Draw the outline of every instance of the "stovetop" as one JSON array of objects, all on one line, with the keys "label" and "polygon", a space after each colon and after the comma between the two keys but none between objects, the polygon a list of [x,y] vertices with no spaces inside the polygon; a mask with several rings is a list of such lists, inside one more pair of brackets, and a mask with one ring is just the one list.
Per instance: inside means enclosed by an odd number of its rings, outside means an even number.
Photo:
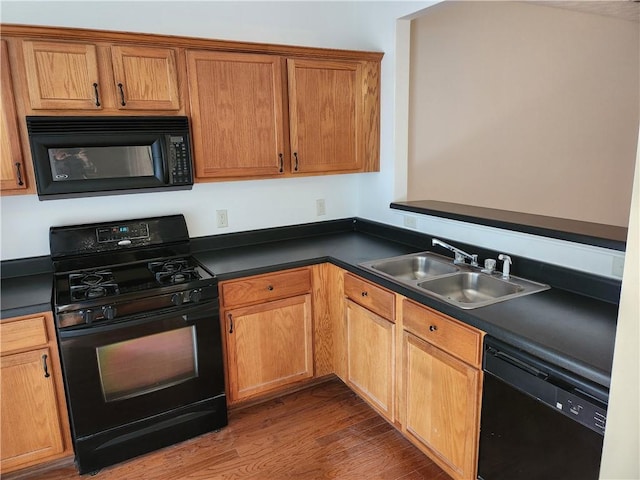
[{"label": "stovetop", "polygon": [[109,266],[83,270],[57,273],[55,277],[55,304],[59,310],[76,304],[79,309],[89,304],[102,304],[129,298],[151,296],[170,291],[188,290],[197,287],[202,281],[206,283],[215,277],[190,257],[180,257],[145,261],[125,265]]}]

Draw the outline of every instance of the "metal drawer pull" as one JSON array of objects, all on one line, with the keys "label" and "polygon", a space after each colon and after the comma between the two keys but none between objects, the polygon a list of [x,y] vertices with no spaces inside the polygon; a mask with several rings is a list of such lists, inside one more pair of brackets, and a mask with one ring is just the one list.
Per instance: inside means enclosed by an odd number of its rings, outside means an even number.
[{"label": "metal drawer pull", "polygon": [[361,292],[362,297],[366,297],[368,296],[368,292],[366,291],[362,291],[364,292]]},{"label": "metal drawer pull", "polygon": [[229,313],[228,316],[229,321],[230,325],[229,334],[232,334],[233,332],[233,326],[234,328],[233,322],[233,318],[231,313]]},{"label": "metal drawer pull", "polygon": [[125,98],[123,89],[123,85],[122,83],[118,83],[119,91],[120,89],[121,101],[121,106],[126,106]]},{"label": "metal drawer pull", "polygon": [[274,287],[272,285],[268,285],[267,290],[272,291],[274,290]]},{"label": "metal drawer pull", "polygon": [[100,107],[101,105],[99,99],[98,87],[98,83],[93,83],[94,90],[95,94],[95,103],[96,107]]},{"label": "metal drawer pull", "polygon": [[279,173],[283,173],[284,167],[283,154],[281,153],[279,153]]},{"label": "metal drawer pull", "polygon": [[298,160],[298,156],[297,152],[294,152],[295,163],[294,166],[294,171],[298,171],[298,166],[299,162]]},{"label": "metal drawer pull", "polygon": [[432,332],[437,330],[437,326],[435,325],[430,325],[429,328],[430,332],[431,330]]},{"label": "metal drawer pull", "polygon": [[50,375],[48,371],[47,360],[47,354],[43,354],[42,357],[44,373],[45,373],[44,377],[49,379]]}]

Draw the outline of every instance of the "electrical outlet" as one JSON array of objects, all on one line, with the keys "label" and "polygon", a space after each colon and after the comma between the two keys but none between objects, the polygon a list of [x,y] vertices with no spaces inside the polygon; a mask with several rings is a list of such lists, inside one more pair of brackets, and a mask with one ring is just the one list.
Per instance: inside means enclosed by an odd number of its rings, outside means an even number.
[{"label": "electrical outlet", "polygon": [[217,227],[220,228],[228,227],[228,219],[227,210],[217,210],[216,213],[216,217]]},{"label": "electrical outlet", "polygon": [[622,278],[624,269],[624,264],[625,258],[623,257],[617,257],[617,256],[613,258],[612,265],[612,274],[617,277]]},{"label": "electrical outlet", "polygon": [[404,226],[410,228],[416,229],[417,227],[417,220],[415,216],[405,215],[404,216]]},{"label": "electrical outlet", "polygon": [[326,214],[325,199],[317,199],[316,202],[316,212],[317,216],[327,215]]}]

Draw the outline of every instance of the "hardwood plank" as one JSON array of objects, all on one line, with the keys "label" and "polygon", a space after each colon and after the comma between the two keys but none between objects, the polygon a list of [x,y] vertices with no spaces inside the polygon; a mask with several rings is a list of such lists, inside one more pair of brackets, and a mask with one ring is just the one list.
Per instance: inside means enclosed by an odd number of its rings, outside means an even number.
[{"label": "hardwood plank", "polygon": [[[442,470],[410,443],[394,428],[336,377],[327,382],[260,404],[230,411],[228,427],[131,460],[102,470],[92,477],[98,480],[195,480],[230,479],[261,480],[310,479],[451,480]],[[77,480],[82,478],[72,465],[20,478],[44,480]]]}]

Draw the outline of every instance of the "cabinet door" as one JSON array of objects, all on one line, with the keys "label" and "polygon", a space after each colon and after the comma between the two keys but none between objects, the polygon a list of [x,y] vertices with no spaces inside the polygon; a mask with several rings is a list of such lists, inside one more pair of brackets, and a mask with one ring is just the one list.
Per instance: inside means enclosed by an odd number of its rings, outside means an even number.
[{"label": "cabinet door", "polygon": [[3,472],[14,470],[19,465],[32,464],[63,451],[63,441],[60,418],[58,412],[54,377],[51,371],[51,354],[48,348],[40,349],[1,357],[1,435],[3,440],[1,450]]},{"label": "cabinet door", "polygon": [[20,136],[18,128],[17,117],[9,67],[8,52],[6,42],[2,41],[0,46],[1,64],[0,69],[1,83],[0,87],[2,101],[1,106],[0,129],[1,154],[0,161],[0,187],[1,191],[10,190],[22,190],[26,189],[24,166],[20,142]]},{"label": "cabinet door", "polygon": [[225,313],[227,337],[229,391],[231,403],[268,392],[313,376],[312,318],[311,309],[311,295],[308,294],[246,307],[236,308]]},{"label": "cabinet door", "polygon": [[22,44],[30,103],[32,109],[64,109],[97,110],[103,109],[99,92],[103,86],[99,84],[99,76],[96,46],[92,44],[82,43],[38,41],[24,40]]},{"label": "cabinet door", "polygon": [[361,64],[357,62],[316,60],[289,59],[287,63],[288,69],[290,133],[292,172],[317,173],[361,170],[363,166],[359,149],[360,136],[358,126],[361,121],[362,98],[358,87],[362,82]]},{"label": "cabinet door", "polygon": [[480,371],[475,369],[409,333],[404,332],[405,365],[404,394],[406,413],[405,431],[424,449],[453,477],[459,479],[468,479],[475,478],[476,469],[481,376]]},{"label": "cabinet door", "polygon": [[188,77],[192,116],[193,138],[195,154],[196,176],[202,178],[248,177],[280,174],[284,172],[284,153],[282,86],[282,58],[275,56],[218,52],[187,51]]},{"label": "cabinet door", "polygon": [[175,50],[170,48],[143,47],[133,46],[112,46],[111,51],[117,102],[117,108],[122,109],[145,110],[178,110],[180,106]]},{"label": "cabinet door", "polygon": [[395,381],[394,368],[395,349],[394,345],[395,331],[395,324],[364,308],[350,300],[346,300],[347,346],[347,380],[354,390],[362,396],[383,415],[392,422],[394,418],[394,385]]}]

